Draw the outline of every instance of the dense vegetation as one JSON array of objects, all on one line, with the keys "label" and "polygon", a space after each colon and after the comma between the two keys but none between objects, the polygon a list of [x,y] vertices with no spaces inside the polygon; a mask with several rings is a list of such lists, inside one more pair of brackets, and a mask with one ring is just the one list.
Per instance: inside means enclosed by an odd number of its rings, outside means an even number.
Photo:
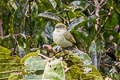
[{"label": "dense vegetation", "polygon": [[[0,0],[0,80],[16,80],[20,79],[27,80],[31,79],[36,80],[43,80],[47,79],[54,80],[93,80],[104,80],[102,79],[108,80],[108,78],[114,80],[120,80],[120,23],[120,0]],[[52,34],[56,23],[62,23],[66,25],[68,30],[72,33],[76,41],[76,45],[79,49],[72,50],[68,50],[57,53],[54,49],[52,52],[48,51],[48,47],[52,49],[56,48],[56,44],[52,41]],[[63,56],[67,54],[64,58]]]}]

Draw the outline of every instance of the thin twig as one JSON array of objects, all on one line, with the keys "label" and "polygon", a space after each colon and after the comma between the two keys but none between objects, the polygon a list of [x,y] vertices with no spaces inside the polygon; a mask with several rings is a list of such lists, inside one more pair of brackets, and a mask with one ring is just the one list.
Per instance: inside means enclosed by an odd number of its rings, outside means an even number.
[{"label": "thin twig", "polygon": [[93,6],[96,6],[90,2],[92,1],[85,0],[85,1]]},{"label": "thin twig", "polygon": [[70,18],[67,10],[66,9],[66,14],[68,18],[69,23],[70,25]]},{"label": "thin twig", "polygon": [[111,15],[108,15],[105,20],[103,24],[102,26],[101,24],[101,27],[95,36],[94,38],[95,42],[97,38],[102,31],[102,30],[106,29],[104,27],[108,20],[109,20],[110,16]]},{"label": "thin twig", "polygon": [[40,56],[48,60],[50,60],[50,58],[40,53],[40,52],[39,50],[38,56]]}]

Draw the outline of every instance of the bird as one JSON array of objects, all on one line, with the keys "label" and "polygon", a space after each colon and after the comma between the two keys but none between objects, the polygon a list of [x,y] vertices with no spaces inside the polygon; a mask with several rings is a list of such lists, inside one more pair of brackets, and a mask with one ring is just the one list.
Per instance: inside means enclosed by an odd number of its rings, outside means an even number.
[{"label": "bird", "polygon": [[53,32],[53,40],[55,43],[63,48],[72,47],[75,42],[76,44],[76,42],[72,34],[66,29],[66,25],[65,25],[62,23],[57,23],[55,26],[55,30]]}]

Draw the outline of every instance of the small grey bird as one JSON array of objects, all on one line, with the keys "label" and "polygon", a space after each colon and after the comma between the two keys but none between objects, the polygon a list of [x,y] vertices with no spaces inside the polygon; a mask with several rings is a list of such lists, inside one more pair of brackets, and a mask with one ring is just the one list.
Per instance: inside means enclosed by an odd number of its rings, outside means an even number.
[{"label": "small grey bird", "polygon": [[73,43],[77,43],[76,42],[74,38],[70,32],[68,31],[67,30],[65,25],[61,23],[57,23],[59,24],[56,24],[55,29],[53,33],[53,41],[58,45],[64,48],[68,47],[73,45]]}]

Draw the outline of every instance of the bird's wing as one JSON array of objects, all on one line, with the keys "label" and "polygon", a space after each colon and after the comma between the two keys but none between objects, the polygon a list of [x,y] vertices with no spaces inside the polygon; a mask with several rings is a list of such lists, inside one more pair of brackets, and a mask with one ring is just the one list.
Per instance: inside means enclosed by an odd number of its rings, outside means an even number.
[{"label": "bird's wing", "polygon": [[74,38],[70,32],[68,31],[66,31],[64,35],[66,39],[72,42],[72,43],[76,43],[75,39]]}]

